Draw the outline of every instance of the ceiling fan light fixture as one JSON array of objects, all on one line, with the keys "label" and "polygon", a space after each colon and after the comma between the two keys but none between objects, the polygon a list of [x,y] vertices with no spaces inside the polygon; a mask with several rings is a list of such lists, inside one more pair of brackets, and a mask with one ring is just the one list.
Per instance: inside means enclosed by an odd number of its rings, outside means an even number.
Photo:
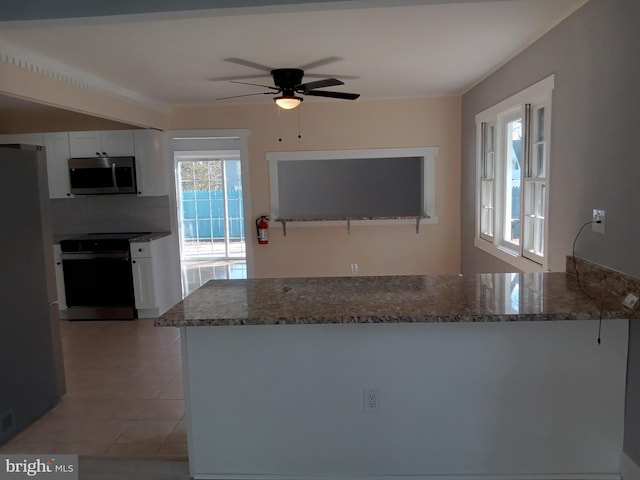
[{"label": "ceiling fan light fixture", "polygon": [[303,98],[295,96],[287,96],[283,95],[281,96],[273,98],[275,102],[280,108],[288,110],[294,109],[299,106],[303,99]]}]

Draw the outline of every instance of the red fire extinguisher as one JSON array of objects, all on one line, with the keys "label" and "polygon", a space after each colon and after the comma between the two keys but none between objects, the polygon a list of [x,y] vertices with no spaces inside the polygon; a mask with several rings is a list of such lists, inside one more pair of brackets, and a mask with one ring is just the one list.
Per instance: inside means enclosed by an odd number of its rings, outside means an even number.
[{"label": "red fire extinguisher", "polygon": [[255,220],[256,222],[258,241],[259,244],[268,244],[268,223],[269,217],[265,216],[261,216]]}]

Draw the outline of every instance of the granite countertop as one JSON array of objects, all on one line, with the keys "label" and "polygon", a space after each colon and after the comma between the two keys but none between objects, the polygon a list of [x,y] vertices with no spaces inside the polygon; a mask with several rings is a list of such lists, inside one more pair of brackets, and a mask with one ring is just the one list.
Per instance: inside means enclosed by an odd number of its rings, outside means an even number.
[{"label": "granite countertop", "polygon": [[[510,273],[506,274],[403,276],[292,278],[231,280],[211,280],[156,320],[156,326],[222,326],[245,325],[357,323],[444,322],[534,321],[630,318],[638,318],[638,311],[626,309],[616,295],[606,293],[604,302],[591,299],[580,290],[574,277],[561,273]],[[601,298],[599,291],[591,289],[586,292],[597,299]]]}]

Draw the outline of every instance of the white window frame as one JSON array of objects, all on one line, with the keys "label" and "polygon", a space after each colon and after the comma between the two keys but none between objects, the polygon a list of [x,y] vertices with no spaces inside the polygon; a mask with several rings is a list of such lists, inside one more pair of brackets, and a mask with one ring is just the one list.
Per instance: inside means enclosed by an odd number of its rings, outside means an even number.
[{"label": "white window frame", "polygon": [[[496,127],[494,123],[483,122],[480,127],[478,147],[480,150],[480,156],[478,168],[479,181],[478,188],[478,207],[479,211],[478,216],[478,236],[483,239],[492,242],[494,238],[495,228],[493,224],[495,216],[493,211],[495,207],[495,157]],[[487,195],[482,194],[486,189],[482,187],[486,187]],[[483,222],[484,218],[488,222]]]},{"label": "white window frame", "polygon": [[[476,115],[476,213],[474,246],[525,272],[538,272],[547,270],[549,255],[548,243],[549,173],[550,156],[549,152],[551,125],[552,94],[555,83],[555,75],[552,75]],[[544,166],[545,178],[527,178],[526,166],[521,166],[520,227],[520,240],[518,245],[504,240],[504,229],[506,184],[504,162],[505,149],[504,130],[505,120],[513,118],[514,112],[520,112],[524,121],[527,105],[531,106],[530,111],[535,112],[539,107],[544,107]],[[481,190],[483,159],[483,125],[495,125],[495,152],[493,202],[493,236],[483,234],[480,227],[482,208]],[[545,183],[543,205],[544,210],[538,218],[543,222],[543,237],[544,253],[528,251],[524,248],[525,183],[529,189],[533,183]],[[522,158],[526,160],[536,144],[531,134],[532,129],[525,121],[522,130],[529,130],[524,132],[522,145],[524,150]]]},{"label": "white window frame", "polygon": [[[405,148],[336,150],[266,152],[266,159],[269,163],[271,220],[277,220],[280,216],[278,173],[278,161],[307,161],[322,160],[376,158],[386,158],[421,157],[423,161],[422,168],[422,188],[423,212],[426,218],[420,220],[420,224],[438,224],[438,218],[436,212],[435,189],[435,162],[439,151],[438,147],[409,147]],[[384,225],[415,224],[415,219],[372,219],[364,220],[352,220],[351,223],[355,225]],[[310,221],[287,221],[287,225],[310,227],[321,226],[334,226],[343,225],[343,221],[323,220],[311,222]],[[283,226],[276,222],[273,227]]]}]

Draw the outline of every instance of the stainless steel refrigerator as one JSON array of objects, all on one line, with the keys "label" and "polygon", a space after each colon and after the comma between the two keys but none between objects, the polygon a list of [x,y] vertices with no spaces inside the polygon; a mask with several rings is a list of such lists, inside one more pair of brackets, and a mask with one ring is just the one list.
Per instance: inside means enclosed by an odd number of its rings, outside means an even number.
[{"label": "stainless steel refrigerator", "polygon": [[53,245],[51,228],[45,152],[42,147],[23,145],[0,145],[0,246],[0,445],[14,436],[55,405],[64,391],[64,376],[53,259]]}]

